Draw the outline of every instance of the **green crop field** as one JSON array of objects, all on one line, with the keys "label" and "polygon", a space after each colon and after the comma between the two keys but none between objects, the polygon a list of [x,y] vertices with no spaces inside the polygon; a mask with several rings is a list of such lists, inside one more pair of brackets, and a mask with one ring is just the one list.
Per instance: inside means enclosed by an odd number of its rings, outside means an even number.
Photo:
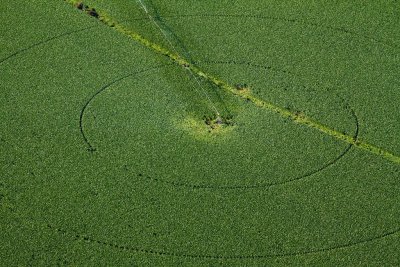
[{"label": "green crop field", "polygon": [[0,233],[0,266],[362,266],[400,266],[400,1],[279,1],[239,0],[235,1],[155,0],[65,0],[19,0],[0,2]]}]

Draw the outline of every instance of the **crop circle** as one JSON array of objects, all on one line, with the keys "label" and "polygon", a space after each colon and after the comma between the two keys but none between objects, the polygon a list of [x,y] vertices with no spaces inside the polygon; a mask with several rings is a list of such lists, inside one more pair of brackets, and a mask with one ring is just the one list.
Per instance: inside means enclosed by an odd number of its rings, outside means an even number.
[{"label": "crop circle", "polygon": [[[216,142],[209,143],[200,141],[196,142],[198,147],[190,147],[187,151],[175,155],[173,150],[163,154],[168,148],[161,144],[156,144],[148,139],[139,139],[146,134],[140,131],[147,126],[151,128],[157,139],[165,135],[177,146],[183,138],[183,143],[179,150],[184,151],[187,144],[185,138],[191,137],[190,133],[184,137],[184,131],[163,125],[163,132],[156,126],[162,124],[160,120],[172,122],[159,113],[155,125],[149,125],[149,118],[142,127],[128,128],[136,120],[144,120],[145,115],[136,115],[141,108],[135,106],[134,99],[139,90],[155,90],[147,87],[152,84],[150,77],[161,68],[153,68],[139,73],[121,77],[104,86],[93,95],[83,108],[81,114],[81,129],[82,135],[90,150],[100,154],[107,150],[112,151],[113,147],[102,148],[102,144],[109,142],[108,138],[113,138],[112,143],[118,148],[123,147],[130,154],[134,151],[140,155],[140,159],[129,160],[129,156],[120,149],[117,153],[126,158],[126,165],[131,165],[132,161],[139,161],[137,174],[140,179],[144,178],[176,186],[181,186],[195,188],[240,189],[260,188],[286,184],[295,181],[311,176],[333,165],[347,153],[352,145],[333,142],[332,147],[339,147],[340,149],[329,150],[325,147],[314,145],[316,150],[307,151],[316,141],[303,140],[312,136],[308,128],[302,132],[297,132],[295,136],[285,137],[286,133],[291,131],[285,127],[301,127],[280,118],[264,123],[266,116],[276,117],[276,115],[264,111],[260,113],[250,114],[258,124],[250,125],[245,122],[251,120],[247,117],[240,118],[241,114],[255,112],[245,104],[239,112],[237,124],[233,134],[227,139],[222,140],[223,144]],[[314,89],[302,85],[289,88],[284,84],[279,84],[272,94],[279,94],[282,101],[292,108],[300,110],[301,102],[308,112],[325,113],[330,112],[304,103],[315,103],[330,96],[335,99],[326,106],[336,105],[336,115],[325,117],[331,120],[342,122],[342,128],[357,138],[358,130],[358,122],[355,113],[341,97],[329,91]],[[299,172],[288,176],[282,167],[291,161],[290,157],[283,157],[277,160],[280,155],[274,154],[273,158],[262,161],[262,153],[280,153],[273,148],[280,150],[288,146],[290,142],[306,146],[297,149],[298,153],[309,153],[305,160],[309,161],[316,154],[327,153],[328,157],[306,170],[302,168],[308,164],[300,162],[297,166]],[[238,64],[210,63],[214,65],[222,65],[226,68],[235,68],[243,73],[241,64],[249,66],[251,72],[259,72],[259,76],[264,76],[275,83],[288,74],[277,71],[276,78],[268,68],[248,63]],[[251,170],[241,170],[235,167],[247,160],[249,165],[263,166],[273,159],[277,161],[276,166],[271,166],[269,174],[251,174]],[[201,176],[201,178],[187,180],[190,175],[184,175],[182,165],[189,164],[188,169],[193,170],[202,165],[206,161],[204,167],[191,172],[194,177]],[[269,145],[260,150],[255,157],[250,154],[263,144],[255,139],[269,139]],[[230,172],[235,178],[231,177],[222,182],[218,181],[218,176]],[[164,158],[174,159],[174,166],[164,165]],[[152,97],[142,101],[139,105],[151,106]],[[274,127],[267,124],[277,123],[281,129],[268,133]],[[166,104],[166,114],[173,114],[175,107],[170,107]],[[184,121],[186,114],[177,112],[172,116],[176,116]],[[263,132],[256,132],[253,138],[252,129],[261,127]],[[197,157],[187,156],[201,153],[200,149],[208,153]],[[113,111],[111,116],[105,115],[112,105]],[[214,177],[208,183],[204,182],[206,176]],[[275,175],[281,178],[268,180],[268,176]],[[262,89],[263,85],[258,86],[254,83],[254,90]],[[297,103],[291,101],[289,96],[296,96]],[[162,173],[153,173],[153,169],[161,169]],[[238,150],[228,150],[233,146],[239,146]],[[140,149],[135,148],[139,142],[143,144]],[[130,122],[124,123],[124,118],[129,118]],[[114,123],[110,126],[106,126],[110,121]],[[162,143],[169,142],[164,137]],[[221,154],[213,158],[213,153]],[[301,133],[305,136],[296,139]],[[254,176],[267,177],[254,179]],[[108,130],[102,133],[102,127]],[[156,161],[160,157],[160,166]],[[134,91],[130,88],[141,88]],[[306,98],[301,99],[300,93]],[[132,92],[127,97],[127,91]],[[280,138],[285,141],[279,143]],[[110,100],[112,97],[119,100]],[[344,129],[349,126],[353,129]],[[322,137],[323,142],[328,140]],[[146,79],[141,84],[141,79]],[[124,114],[121,119],[119,114]],[[316,135],[316,139],[322,136]],[[165,96],[169,93],[164,91]],[[309,100],[314,97],[314,101]]]}]

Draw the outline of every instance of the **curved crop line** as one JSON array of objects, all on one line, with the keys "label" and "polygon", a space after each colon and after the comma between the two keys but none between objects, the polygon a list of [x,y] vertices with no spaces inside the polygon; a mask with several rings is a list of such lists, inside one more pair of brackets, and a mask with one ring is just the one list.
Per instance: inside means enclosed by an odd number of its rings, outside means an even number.
[{"label": "curved crop line", "polygon": [[92,152],[96,150],[93,146],[89,141],[85,133],[84,127],[83,125],[84,115],[86,110],[89,105],[98,95],[107,90],[113,85],[124,79],[132,76],[150,71],[161,68],[167,65],[169,64],[164,65],[160,65],[152,67],[142,70],[138,71],[119,77],[105,85],[93,94],[86,102],[82,108],[80,114],[79,125],[80,131],[84,140],[88,147],[88,150]]},{"label": "curved crop line", "polygon": [[93,26],[87,27],[63,33],[49,38],[33,44],[29,46],[16,51],[10,55],[2,59],[0,59],[0,64],[16,56],[21,53],[34,48],[52,41],[72,34],[90,29],[98,26],[99,25],[95,25]]},{"label": "curved crop line", "polygon": [[[346,143],[354,145],[356,147],[381,157],[396,164],[400,164],[400,157],[387,150],[361,140],[356,140],[351,136],[339,132],[308,117],[294,113],[287,109],[261,99],[253,95],[249,92],[240,92],[233,86],[221,79],[209,73],[204,72],[199,68],[189,62],[180,55],[172,52],[158,44],[147,39],[138,33],[131,30],[103,12],[98,12],[100,20],[105,24],[113,28],[119,32],[130,37],[137,42],[159,54],[166,56],[174,63],[190,69],[193,73],[206,80],[212,83],[219,88],[234,95],[253,103],[257,107],[273,112],[296,123],[312,128]],[[77,0],[66,0],[72,4],[76,4]]]},{"label": "curved crop line", "polygon": [[90,97],[84,105],[81,110],[79,120],[79,125],[80,131],[85,143],[87,144],[89,152],[90,151],[95,151],[95,148],[92,146],[87,137],[84,130],[83,123],[84,114],[87,108],[93,99],[102,92],[104,91],[112,85],[118,82],[119,81],[123,80],[123,79],[133,75],[132,73],[118,78],[112,81],[104,86]]},{"label": "curved crop line", "polygon": [[254,255],[227,255],[205,254],[196,254],[173,252],[141,248],[108,241],[102,241],[98,239],[90,237],[91,236],[80,234],[75,232],[73,233],[60,228],[55,227],[47,223],[47,227],[63,235],[74,236],[74,238],[101,245],[107,246],[113,249],[116,249],[124,251],[130,251],[138,253],[152,254],[158,256],[165,256],[186,258],[209,259],[241,260],[255,259],[278,258],[298,256],[303,256],[311,254],[323,253],[341,249],[346,249],[366,243],[376,241],[396,234],[400,232],[400,227],[377,236],[354,242],[349,242],[343,245],[339,245],[323,248],[312,249],[308,251],[302,251],[276,254]]}]

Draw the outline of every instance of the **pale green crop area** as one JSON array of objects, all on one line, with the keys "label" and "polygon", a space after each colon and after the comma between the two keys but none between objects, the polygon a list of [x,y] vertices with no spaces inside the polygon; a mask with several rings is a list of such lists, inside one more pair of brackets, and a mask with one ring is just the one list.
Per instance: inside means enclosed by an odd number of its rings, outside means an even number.
[{"label": "pale green crop area", "polygon": [[[77,9],[76,1],[51,0],[19,1],[0,2],[0,200],[0,266],[367,266],[399,266],[400,262],[400,7],[399,1],[236,1],[86,0],[84,10]],[[88,15],[89,8],[95,8],[98,18]]]}]

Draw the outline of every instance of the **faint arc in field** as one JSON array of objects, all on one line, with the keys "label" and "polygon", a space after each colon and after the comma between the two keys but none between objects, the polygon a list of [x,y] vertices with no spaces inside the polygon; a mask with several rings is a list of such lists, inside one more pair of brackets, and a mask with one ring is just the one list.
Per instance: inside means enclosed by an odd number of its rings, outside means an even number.
[{"label": "faint arc in field", "polygon": [[137,253],[154,254],[152,255],[162,256],[205,259],[216,259],[237,260],[244,259],[242,260],[255,259],[280,258],[298,256],[303,256],[311,254],[323,253],[343,249],[348,249],[355,246],[375,241],[398,234],[400,231],[400,227],[377,236],[353,242],[349,242],[343,245],[339,245],[323,248],[312,249],[307,251],[290,252],[286,253],[258,255],[227,255],[205,254],[196,254],[172,252],[141,248],[108,241],[102,241],[99,239],[93,238],[89,236],[75,232],[73,233],[60,228],[55,227],[47,223],[47,227],[63,235],[66,235],[92,243],[94,243],[123,251],[131,251]]},{"label": "faint arc in field", "polygon": [[[165,18],[197,17],[202,18],[248,18],[268,20],[276,21],[280,21],[290,23],[295,23],[300,24],[322,28],[333,31],[351,35],[371,41],[372,41],[377,43],[391,48],[397,50],[399,49],[399,45],[388,41],[376,38],[372,36],[367,35],[356,32],[357,31],[350,30],[344,27],[336,27],[317,23],[299,19],[291,19],[283,17],[278,17],[262,15],[238,14],[177,14],[175,15],[166,15],[162,17]],[[144,20],[147,18],[143,17],[143,18],[130,19],[124,21],[131,21]]]},{"label": "faint arc in field", "polygon": [[27,51],[36,47],[40,46],[57,39],[68,36],[69,35],[87,30],[88,30],[97,26],[99,25],[94,25],[96,26],[93,26],[82,28],[76,30],[63,33],[49,38],[33,44],[29,46],[18,50],[2,59],[0,59],[0,64],[14,57],[23,52]]}]

